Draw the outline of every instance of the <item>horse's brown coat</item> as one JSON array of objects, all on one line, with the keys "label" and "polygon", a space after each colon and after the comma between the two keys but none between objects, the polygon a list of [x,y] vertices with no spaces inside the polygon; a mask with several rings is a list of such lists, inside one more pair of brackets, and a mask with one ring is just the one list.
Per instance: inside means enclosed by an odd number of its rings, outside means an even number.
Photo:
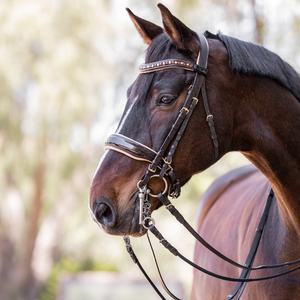
[{"label": "horse's brown coat", "polygon": [[[252,164],[230,172],[216,180],[204,195],[203,199],[205,203],[203,211],[199,218],[198,230],[202,237],[218,250],[235,261],[243,264],[250,249],[251,244],[270,188],[270,184],[264,175],[256,168]],[[225,299],[227,295],[233,290],[235,284],[226,282],[204,275],[198,271],[194,271],[193,299]],[[198,242],[195,251],[194,261],[203,267],[214,272],[231,277],[239,277],[241,270],[226,263],[207,250]],[[254,284],[250,282],[249,286]]]},{"label": "horse's brown coat", "polygon": [[211,208],[214,204],[225,191],[227,189],[232,185],[237,183],[249,176],[253,173],[259,171],[254,165],[250,164],[240,168],[235,169],[232,171],[214,181],[212,185],[210,186],[202,197],[199,205],[197,223],[199,229],[205,217],[208,213]]}]

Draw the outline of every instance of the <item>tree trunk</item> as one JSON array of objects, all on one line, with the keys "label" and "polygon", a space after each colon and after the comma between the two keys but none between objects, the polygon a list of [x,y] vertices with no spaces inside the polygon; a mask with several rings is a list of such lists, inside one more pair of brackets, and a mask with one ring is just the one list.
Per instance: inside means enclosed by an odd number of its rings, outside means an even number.
[{"label": "tree trunk", "polygon": [[24,248],[23,256],[21,264],[20,281],[20,291],[22,296],[26,299],[32,299],[35,293],[34,289],[35,283],[34,284],[35,279],[32,270],[31,265],[35,243],[39,228],[39,223],[42,205],[42,197],[45,167],[43,162],[39,162],[38,166],[36,168],[34,180],[34,193],[29,221]]},{"label": "tree trunk", "polygon": [[251,4],[252,4],[254,18],[255,24],[255,43],[262,45],[264,44],[264,16],[260,13],[258,11],[256,0],[251,0]]},{"label": "tree trunk", "polygon": [[46,139],[46,135],[45,128],[43,128],[41,136],[40,141],[37,141],[37,164],[35,168],[34,175],[34,193],[33,195],[29,219],[28,220],[27,232],[25,236],[24,245],[24,250],[22,254],[20,266],[19,289],[23,299],[30,300],[35,299],[38,288],[38,283],[34,276],[33,271],[31,266],[36,240],[38,233],[40,225],[40,218],[42,206],[42,200],[44,184],[45,174],[45,156],[47,144]]}]

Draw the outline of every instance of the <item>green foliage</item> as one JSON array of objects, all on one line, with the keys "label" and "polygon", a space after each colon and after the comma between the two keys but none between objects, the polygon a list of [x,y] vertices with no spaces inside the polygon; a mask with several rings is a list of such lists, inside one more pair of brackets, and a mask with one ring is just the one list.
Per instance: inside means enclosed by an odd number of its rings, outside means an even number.
[{"label": "green foliage", "polygon": [[65,257],[60,259],[60,261],[56,264],[55,264],[49,277],[40,295],[36,300],[55,300],[58,291],[59,285],[59,278],[65,273],[69,274],[73,274],[84,271],[100,271],[98,270],[107,271],[118,271],[111,262],[98,262],[90,259],[86,259],[81,262],[75,261]]}]

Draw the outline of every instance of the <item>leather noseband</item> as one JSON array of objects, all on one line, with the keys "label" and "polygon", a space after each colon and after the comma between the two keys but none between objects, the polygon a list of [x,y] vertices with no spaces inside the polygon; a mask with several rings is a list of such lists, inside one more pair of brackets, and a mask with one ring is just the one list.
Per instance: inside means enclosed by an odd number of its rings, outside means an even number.
[{"label": "leather noseband", "polygon": [[115,134],[110,135],[105,144],[105,149],[110,149],[123,154],[131,158],[136,160],[143,161],[151,163],[157,154],[157,152],[150,148],[142,144],[123,135],[115,133]]}]

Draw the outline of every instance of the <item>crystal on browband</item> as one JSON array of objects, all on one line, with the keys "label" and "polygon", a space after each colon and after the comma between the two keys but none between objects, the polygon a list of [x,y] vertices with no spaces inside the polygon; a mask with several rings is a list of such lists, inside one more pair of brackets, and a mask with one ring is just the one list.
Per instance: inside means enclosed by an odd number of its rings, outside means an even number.
[{"label": "crystal on browband", "polygon": [[207,69],[201,68],[198,64],[194,64],[190,62],[176,59],[166,59],[168,60],[164,60],[140,65],[139,68],[140,73],[149,73],[153,72],[167,69],[172,68],[181,68],[190,71],[196,72],[206,76],[207,74]]},{"label": "crystal on browband", "polygon": [[142,73],[148,73],[166,69],[171,68],[182,68],[191,71],[195,71],[194,64],[190,62],[186,61],[173,59],[168,59],[170,60],[165,60],[149,63],[145,64],[141,64],[139,67],[139,71]]}]

